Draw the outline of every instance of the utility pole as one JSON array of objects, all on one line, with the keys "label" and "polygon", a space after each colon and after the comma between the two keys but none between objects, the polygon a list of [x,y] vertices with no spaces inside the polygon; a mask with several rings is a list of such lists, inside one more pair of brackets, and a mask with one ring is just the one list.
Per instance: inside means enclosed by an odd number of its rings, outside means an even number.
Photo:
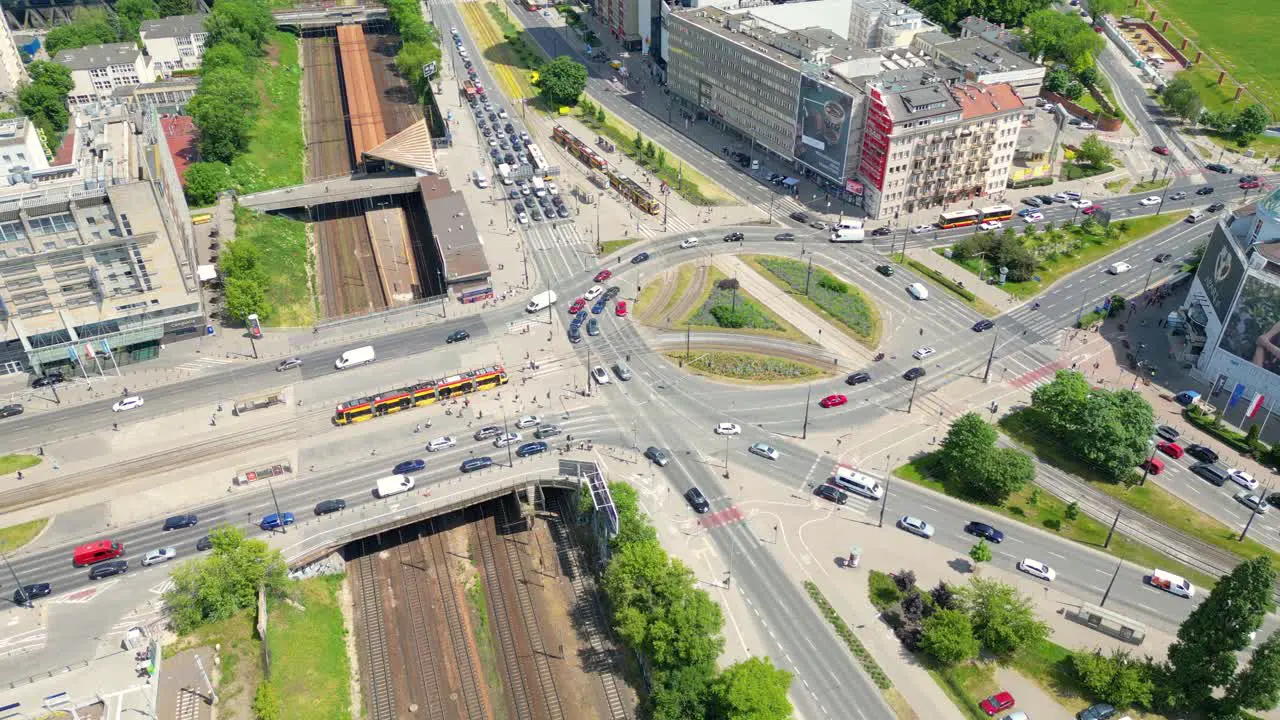
[{"label": "utility pole", "polygon": [[[1157,206],[1157,210],[1155,214],[1158,216],[1160,215],[1171,183],[1166,184],[1162,193],[1159,205]],[[1166,169],[1167,174],[1169,167],[1167,164]]]},{"label": "utility pole", "polygon": [[983,379],[984,384],[989,382],[998,336],[998,328],[993,335],[993,340],[986,366]]},{"label": "utility pole", "polygon": [[807,385],[806,392],[806,397],[804,417],[802,429],[802,439],[807,439],[807,427],[809,419],[809,410],[811,398],[811,393],[812,387]]},{"label": "utility pole", "polygon": [[913,380],[912,392],[909,399],[908,414],[911,414],[918,386],[918,381],[919,377],[917,375]]},{"label": "utility pole", "polygon": [[729,435],[725,434],[725,449],[724,478],[727,479],[730,477],[729,464]]},{"label": "utility pole", "polygon": [[691,322],[686,322],[686,346],[685,361],[689,361],[691,356],[690,348],[691,338]]},{"label": "utility pole", "polygon": [[2,558],[6,566],[13,578],[18,589],[16,594],[22,597],[24,601],[23,606],[30,609],[34,607],[31,599],[25,590],[6,554],[0,551],[0,558]]},{"label": "utility pole", "polygon": [[512,444],[513,444],[507,437],[509,429],[508,426],[508,419],[506,410],[504,405],[503,414],[503,435],[508,455],[508,467],[513,467]]},{"label": "utility pole", "polygon": [[1104,607],[1123,563],[1123,561],[1117,563],[1118,564],[1099,604],[1100,607]]},{"label": "utility pole", "polygon": [[1108,532],[1107,538],[1104,543],[1104,549],[1109,548],[1109,544],[1111,541],[1121,516],[1121,511],[1117,510],[1116,516]]},{"label": "utility pole", "polygon": [[587,373],[586,382],[585,395],[589,396],[591,393],[591,383],[592,381],[590,369],[591,365],[591,346],[588,342],[587,347],[587,360],[586,367]]},{"label": "utility pole", "polygon": [[882,503],[879,515],[878,527],[883,527],[883,523],[887,507],[887,500],[889,492],[890,478],[890,455],[886,453],[886,475],[885,473],[886,484],[882,498]]},{"label": "utility pole", "polygon": [[1156,263],[1153,259],[1148,274],[1144,282],[1144,287],[1143,292],[1146,292],[1149,287],[1151,277],[1152,277]]},{"label": "utility pole", "polygon": [[268,486],[272,499],[279,525],[282,534],[287,534],[287,526],[284,522],[284,518],[279,505],[277,496],[274,489],[274,485],[271,480],[271,476],[267,474],[266,478]]},{"label": "utility pole", "polygon": [[601,198],[598,196],[595,204],[596,208],[596,230],[597,252],[598,255],[602,254],[603,250],[600,226],[600,212]]},{"label": "utility pole", "polygon": [[1264,500],[1268,495],[1269,488],[1267,488],[1258,496],[1259,502],[1258,506],[1253,509],[1246,524],[1243,529],[1237,541],[1242,541],[1245,539],[1254,519],[1259,515],[1257,507],[1262,507],[1261,503],[1266,501]]}]

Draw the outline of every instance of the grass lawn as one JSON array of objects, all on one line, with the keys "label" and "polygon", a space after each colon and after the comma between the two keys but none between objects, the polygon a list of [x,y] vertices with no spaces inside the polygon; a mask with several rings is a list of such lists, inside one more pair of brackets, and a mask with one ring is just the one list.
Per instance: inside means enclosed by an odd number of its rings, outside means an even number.
[{"label": "grass lawn", "polygon": [[1181,563],[1155,550],[1117,533],[1113,537],[1109,548],[1102,548],[1110,527],[1081,513],[1074,519],[1067,519],[1068,503],[1032,485],[1012,495],[1000,506],[971,502],[954,485],[937,480],[931,475],[932,455],[926,454],[894,470],[895,476],[933,490],[971,503],[1019,522],[1052,532],[1066,539],[1090,546],[1141,566],[1167,568],[1192,580],[1196,584],[1210,589],[1216,583],[1216,579]]},{"label": "grass lawn", "polygon": [[[873,302],[854,285],[839,279],[822,267],[814,265],[812,275],[808,277],[808,264],[795,259],[758,255],[746,255],[740,257],[764,277],[793,296],[797,300],[845,331],[851,337],[868,348],[874,348],[878,344],[882,328],[878,311]],[[806,297],[806,276],[808,293]]]},{"label": "grass lawn", "polygon": [[301,73],[297,37],[286,32],[272,31],[268,36],[267,56],[260,65],[258,85],[262,103],[256,117],[248,150],[232,162],[232,175],[240,192],[250,193],[302,183],[305,147],[303,142],[300,97]]},{"label": "grass lawn", "polygon": [[41,533],[48,523],[48,518],[40,518],[8,527],[0,528],[0,551],[11,553],[24,546]]},{"label": "grass lawn", "polygon": [[[995,317],[1000,313],[999,309],[978,297],[966,288],[962,288],[953,280],[928,265],[913,258],[905,258],[904,264],[926,277],[932,280],[944,289],[982,314],[988,317]],[[981,277],[985,275],[979,271],[979,260],[975,258],[968,262],[955,261]]]},{"label": "grass lawn", "polygon": [[994,677],[994,665],[987,663],[968,663],[952,666],[928,666],[929,674],[965,717],[975,720],[991,720],[981,709],[978,704],[982,699],[988,697],[998,691]]},{"label": "grass lawn", "polygon": [[288,707],[288,717],[298,720],[339,720],[351,718],[350,673],[346,643],[346,632],[338,597],[343,576],[327,576],[297,582],[293,587],[302,609],[278,599],[269,600],[267,638],[272,658],[272,683]]},{"label": "grass lawn", "polygon": [[601,256],[607,256],[620,249],[637,242],[639,238],[633,239],[626,239],[605,241],[602,245],[602,249]]},{"label": "grass lawn", "polygon": [[250,242],[259,249],[261,266],[267,274],[267,295],[273,307],[271,314],[264,319],[264,325],[283,327],[304,327],[314,323],[316,315],[315,300],[310,281],[314,263],[308,252],[305,224],[282,217],[256,213],[238,206],[235,209],[237,226],[235,242]]},{"label": "grass lawn", "polygon": [[778,383],[801,382],[831,374],[828,370],[813,365],[792,360],[751,353],[704,351],[695,351],[688,362],[684,362],[685,356],[684,352],[669,352],[664,354],[668,360],[698,375],[749,383]]},{"label": "grass lawn", "polygon": [[1121,178],[1115,180],[1107,181],[1104,185],[1109,192],[1116,193],[1120,193],[1130,181],[1128,178]]},{"label": "grass lawn", "polygon": [[219,717],[252,718],[251,703],[258,686],[263,681],[261,644],[254,629],[254,613],[243,611],[226,620],[201,627],[191,634],[164,646],[164,657],[170,658],[185,650],[203,646],[211,648],[219,646],[218,656],[220,661],[217,665],[205,668],[218,689]]},{"label": "grass lawn", "polygon": [[538,97],[528,72],[547,60],[537,44],[527,39],[526,32],[507,15],[499,3],[489,2],[482,7],[479,3],[464,3],[459,6],[475,40],[480,47],[480,53],[493,71],[507,96],[518,105],[521,99]]},{"label": "grass lawn", "polygon": [[1132,193],[1139,193],[1156,191],[1166,187],[1170,182],[1171,178],[1163,178],[1152,181],[1146,181],[1135,184],[1130,191]]},{"label": "grass lawn", "polygon": [[490,627],[487,605],[488,601],[485,588],[478,577],[471,579],[471,585],[466,588],[466,594],[472,617],[472,629],[486,683],[493,696],[501,697],[503,682],[496,655],[499,650],[496,644],[497,640]]},{"label": "grass lawn", "polygon": [[[1145,216],[1118,221],[1114,224],[1127,223],[1127,229],[1119,232],[1113,240],[1097,235],[1084,236],[1085,244],[1077,250],[1047,257],[1039,262],[1036,273],[1040,281],[1007,282],[999,288],[1021,299],[1027,299],[1038,295],[1062,278],[1084,266],[1092,263],[1136,240],[1147,236],[1180,220],[1182,216],[1173,212],[1160,215]],[[978,272],[978,260],[970,258],[963,260],[951,260],[974,272]],[[1054,232],[1069,232],[1080,238],[1084,234],[1078,225],[1070,228],[1059,228]],[[1030,241],[1033,246],[1047,235],[1040,231]]]},{"label": "grass lawn", "polygon": [[[810,342],[808,338],[744,289],[730,290],[722,289],[717,285],[728,277],[718,269],[711,267],[708,273],[702,302],[691,310],[690,314],[678,321],[677,326],[691,325],[696,328],[706,328],[731,332],[773,336],[803,342]],[[718,307],[733,307],[738,311],[738,318],[743,322],[742,327],[722,326],[711,311]]]},{"label": "grass lawn", "polygon": [[1064,164],[1060,179],[1064,181],[1068,181],[1087,178],[1106,174],[1112,172],[1115,168],[1110,165],[1079,165],[1074,163]]},{"label": "grass lawn", "polygon": [[24,470],[39,464],[43,461],[38,456],[27,454],[9,454],[7,455],[0,455],[0,475],[12,474],[20,470]]},{"label": "grass lawn", "polygon": [[[1176,46],[1181,45],[1181,37],[1187,37],[1227,70],[1233,80],[1244,85],[1275,113],[1280,111],[1280,55],[1274,52],[1274,29],[1280,22],[1280,5],[1273,3],[1223,3],[1212,0],[1150,0],[1149,4],[1172,23],[1167,37]],[[1200,73],[1208,75],[1211,82],[1216,80],[1217,72],[1207,57],[1199,63]],[[1228,80],[1224,85],[1225,92],[1234,94],[1235,85]],[[1212,109],[1209,98],[1205,98],[1206,107]],[[1194,60],[1193,49],[1189,46],[1188,52]]]}]

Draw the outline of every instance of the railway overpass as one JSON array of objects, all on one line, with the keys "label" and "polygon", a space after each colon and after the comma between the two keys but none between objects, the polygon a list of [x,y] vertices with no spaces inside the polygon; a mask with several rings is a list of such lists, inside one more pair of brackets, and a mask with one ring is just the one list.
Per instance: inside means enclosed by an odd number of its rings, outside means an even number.
[{"label": "railway overpass", "polygon": [[418,192],[419,180],[415,175],[376,175],[358,174],[347,177],[339,177],[311,182],[301,185],[244,195],[237,198],[238,203],[247,208],[263,212],[276,212],[299,209],[308,209],[316,206],[381,196],[408,194]]},{"label": "railway overpass", "polygon": [[296,8],[274,11],[273,16],[275,25],[280,28],[301,31],[322,29],[345,25],[388,20],[387,8],[379,7],[349,6],[348,7],[312,8]]}]

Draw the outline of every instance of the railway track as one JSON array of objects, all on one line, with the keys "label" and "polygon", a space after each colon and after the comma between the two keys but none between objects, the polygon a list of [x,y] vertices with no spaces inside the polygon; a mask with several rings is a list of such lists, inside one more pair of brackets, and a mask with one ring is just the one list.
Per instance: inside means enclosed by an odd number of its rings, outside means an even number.
[{"label": "railway track", "polygon": [[[395,690],[391,675],[390,658],[381,592],[378,586],[378,576],[375,566],[376,556],[364,554],[351,564],[353,588],[359,601],[360,614],[361,647],[364,651],[362,667],[369,720],[397,720]],[[361,540],[361,552],[365,550],[366,540]]]},{"label": "railway track", "polygon": [[582,553],[571,533],[565,525],[564,518],[571,517],[572,509],[562,493],[552,493],[547,496],[555,499],[556,509],[554,516],[548,519],[548,528],[554,540],[560,565],[567,571],[577,606],[587,608],[586,612],[579,614],[579,627],[593,654],[600,659],[600,669],[595,673],[600,680],[611,720],[628,720],[629,716],[619,686],[620,680],[616,671],[616,653],[605,631],[606,626],[603,613],[598,603],[592,586],[588,586]]},{"label": "railway track", "polygon": [[448,561],[448,555],[441,533],[435,531],[435,521],[431,520],[432,532],[427,537],[431,563],[437,570],[436,575],[441,597],[441,609],[448,629],[462,694],[461,700],[467,718],[488,717],[485,698],[480,687],[476,664],[471,652]]},{"label": "railway track", "polygon": [[[441,657],[439,646],[432,648],[431,635],[427,627],[428,608],[423,596],[423,585],[426,581],[425,572],[425,560],[417,537],[407,544],[401,536],[397,550],[397,564],[404,589],[402,596],[407,600],[406,605],[412,629],[412,643],[414,647],[418,669],[417,678],[425,695],[418,707],[426,709],[426,717],[432,720],[447,720],[444,703],[439,680],[439,670],[436,666],[435,659]],[[410,688],[408,693],[411,697],[415,694]]]},{"label": "railway track", "polygon": [[496,636],[499,642],[501,659],[507,675],[508,696],[513,703],[516,719],[533,718],[533,710],[527,678],[521,666],[515,632],[507,607],[507,591],[503,587],[498,566],[499,560],[493,546],[493,536],[497,535],[493,515],[481,509],[481,517],[473,525],[481,555],[478,565],[483,575]]},{"label": "railway track", "polygon": [[[528,635],[533,660],[537,673],[537,679],[546,710],[546,717],[552,720],[563,720],[564,716],[555,682],[554,676],[539,627],[533,599],[528,589],[523,560],[516,542],[510,535],[499,537],[499,541],[505,549],[508,563],[514,576],[514,588],[521,612],[521,619]],[[496,519],[500,527],[510,527],[504,502],[500,500],[494,503],[496,509]]]}]

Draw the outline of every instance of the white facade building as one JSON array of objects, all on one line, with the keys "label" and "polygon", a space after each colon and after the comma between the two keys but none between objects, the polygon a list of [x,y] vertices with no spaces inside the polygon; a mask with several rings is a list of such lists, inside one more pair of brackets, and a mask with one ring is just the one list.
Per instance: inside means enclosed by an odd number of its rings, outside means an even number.
[{"label": "white facade building", "polygon": [[110,98],[115,88],[154,82],[156,78],[153,66],[149,58],[131,42],[89,46],[59,51],[54,61],[69,68],[75,85],[68,97],[68,104],[72,107]]},{"label": "white facade building", "polygon": [[140,28],[140,34],[157,76],[168,77],[173,71],[195,69],[200,66],[208,34],[204,28],[205,14],[168,17],[144,21]]},{"label": "white facade building", "polygon": [[17,88],[28,79],[27,74],[13,36],[6,22],[0,22],[0,95],[10,95],[16,92]]},{"label": "white facade building", "polygon": [[[16,184],[13,180],[13,175],[20,175],[25,171],[36,171],[47,170],[50,166],[35,126],[23,117],[0,121],[0,175],[10,176],[9,184]],[[0,181],[0,186],[6,184]]]}]

